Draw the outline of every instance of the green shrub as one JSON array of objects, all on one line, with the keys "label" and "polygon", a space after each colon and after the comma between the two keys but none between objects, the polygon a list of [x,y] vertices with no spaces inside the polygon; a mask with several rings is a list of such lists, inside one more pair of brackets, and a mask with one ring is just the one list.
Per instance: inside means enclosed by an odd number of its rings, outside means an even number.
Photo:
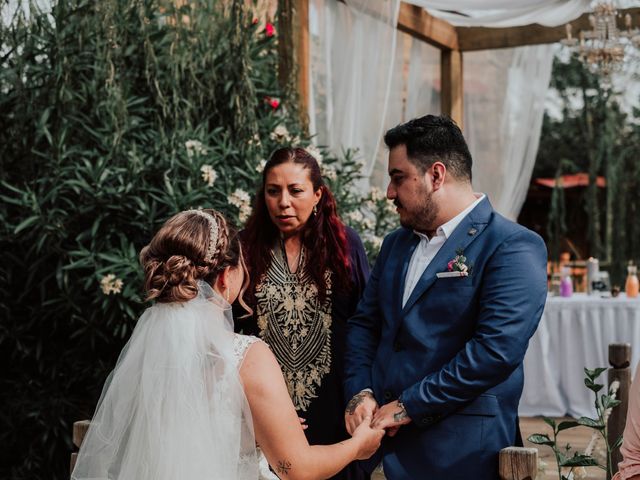
[{"label": "green shrub", "polygon": [[[250,210],[249,194],[255,190],[262,161],[280,144],[309,144],[302,131],[295,101],[277,88],[277,35],[269,36],[262,21],[254,22],[254,13],[240,2],[195,1],[175,10],[171,5],[150,0],[67,0],[56,3],[49,14],[21,4],[0,32],[0,245],[5,253],[0,268],[0,348],[4,374],[0,386],[0,440],[2,444],[0,478],[67,478],[73,421],[90,417],[105,379],[144,306],[141,297],[141,273],[136,256],[162,222],[180,210],[199,206],[220,209],[240,225]],[[324,154],[323,168],[347,221],[361,230],[368,246],[374,248],[390,225],[380,207],[386,203],[375,191],[368,203],[353,192],[361,168],[350,151],[338,159]],[[349,212],[365,209],[363,217]]]}]

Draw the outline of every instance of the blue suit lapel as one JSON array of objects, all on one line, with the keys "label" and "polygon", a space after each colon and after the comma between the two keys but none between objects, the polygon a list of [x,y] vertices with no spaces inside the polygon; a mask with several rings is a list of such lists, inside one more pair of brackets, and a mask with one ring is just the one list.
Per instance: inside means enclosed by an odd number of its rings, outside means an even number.
[{"label": "blue suit lapel", "polygon": [[[437,279],[436,273],[446,271],[448,262],[454,258],[459,250],[465,251],[468,246],[477,238],[478,238],[490,220],[493,210],[486,196],[460,223],[455,229],[425,270],[406,303],[401,312],[401,316],[404,316],[421,296],[430,288]],[[400,297],[402,298],[402,289]]]}]

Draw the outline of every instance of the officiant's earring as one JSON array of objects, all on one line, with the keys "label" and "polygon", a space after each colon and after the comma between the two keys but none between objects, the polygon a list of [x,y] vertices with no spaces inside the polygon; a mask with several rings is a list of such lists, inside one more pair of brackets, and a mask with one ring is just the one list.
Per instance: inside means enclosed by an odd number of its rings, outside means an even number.
[{"label": "officiant's earring", "polygon": [[314,205],[313,209],[313,213],[314,217],[316,215],[318,210],[317,209],[317,205],[318,204]]}]

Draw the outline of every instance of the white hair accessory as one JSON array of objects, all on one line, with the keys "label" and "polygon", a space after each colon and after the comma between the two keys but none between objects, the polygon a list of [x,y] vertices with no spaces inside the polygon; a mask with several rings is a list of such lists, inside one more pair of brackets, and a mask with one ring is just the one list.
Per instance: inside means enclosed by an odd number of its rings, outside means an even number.
[{"label": "white hair accessory", "polygon": [[217,219],[212,215],[199,209],[193,209],[186,212],[189,213],[194,213],[204,218],[209,222],[210,228],[210,238],[208,247],[207,252],[204,259],[207,263],[211,262],[220,249],[218,249],[219,231],[219,227]]}]

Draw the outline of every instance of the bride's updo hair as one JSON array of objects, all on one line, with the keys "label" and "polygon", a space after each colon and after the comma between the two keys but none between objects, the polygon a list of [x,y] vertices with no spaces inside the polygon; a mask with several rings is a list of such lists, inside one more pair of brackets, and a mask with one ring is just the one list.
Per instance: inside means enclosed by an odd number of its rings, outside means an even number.
[{"label": "bride's updo hair", "polygon": [[[163,303],[188,301],[196,297],[198,292],[197,281],[201,280],[213,286],[219,273],[227,267],[241,267],[246,272],[237,230],[228,224],[222,214],[212,209],[204,209],[199,211],[190,210],[181,212],[173,216],[163,225],[150,242],[140,253],[140,261],[144,270],[145,280],[144,287],[147,294],[146,300],[155,300]],[[242,294],[245,289],[244,285],[239,297],[242,303]],[[217,238],[212,239],[212,232]]]}]

